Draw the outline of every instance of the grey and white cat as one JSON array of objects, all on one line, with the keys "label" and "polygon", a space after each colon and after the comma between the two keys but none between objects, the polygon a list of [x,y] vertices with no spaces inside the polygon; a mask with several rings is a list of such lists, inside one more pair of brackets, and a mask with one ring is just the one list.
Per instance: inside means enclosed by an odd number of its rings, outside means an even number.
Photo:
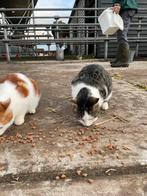
[{"label": "grey and white cat", "polygon": [[85,126],[89,126],[93,124],[97,119],[97,112],[98,108],[102,108],[103,110],[107,110],[108,108],[108,102],[111,97],[112,93],[112,79],[110,75],[102,66],[95,64],[92,64],[85,66],[79,73],[72,81],[71,84],[72,90],[72,94],[73,102],[76,103],[79,116],[79,122]]}]

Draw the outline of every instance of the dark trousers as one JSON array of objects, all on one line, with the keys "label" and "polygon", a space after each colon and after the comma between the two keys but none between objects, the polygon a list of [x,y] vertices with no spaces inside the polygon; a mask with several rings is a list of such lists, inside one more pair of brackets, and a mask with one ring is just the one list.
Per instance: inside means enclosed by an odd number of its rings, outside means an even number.
[{"label": "dark trousers", "polygon": [[121,12],[120,15],[122,18],[124,23],[124,27],[123,31],[119,30],[117,32],[117,36],[118,44],[120,44],[126,42],[128,43],[128,38],[127,36],[131,20],[134,15],[135,15],[136,11],[134,10],[125,10]]}]

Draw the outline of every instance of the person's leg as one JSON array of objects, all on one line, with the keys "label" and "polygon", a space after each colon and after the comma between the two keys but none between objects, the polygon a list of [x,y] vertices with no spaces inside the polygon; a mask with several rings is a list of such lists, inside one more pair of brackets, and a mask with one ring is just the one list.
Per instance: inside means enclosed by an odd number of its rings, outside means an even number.
[{"label": "person's leg", "polygon": [[124,27],[123,31],[119,30],[118,30],[117,34],[118,46],[116,57],[116,60],[113,62],[111,64],[112,67],[125,67],[129,66],[129,48],[128,39],[127,37],[128,31],[130,24],[131,18],[129,14],[129,11],[131,10],[127,10],[125,11],[120,14],[122,18],[124,23]]},{"label": "person's leg", "polygon": [[124,12],[120,13],[121,18],[122,17],[124,25],[124,27],[123,31],[119,30],[117,32],[117,36],[118,44],[120,44],[126,42],[128,43],[128,37],[127,36],[130,24],[131,18],[129,14],[130,10],[125,10],[127,11],[122,11]]}]

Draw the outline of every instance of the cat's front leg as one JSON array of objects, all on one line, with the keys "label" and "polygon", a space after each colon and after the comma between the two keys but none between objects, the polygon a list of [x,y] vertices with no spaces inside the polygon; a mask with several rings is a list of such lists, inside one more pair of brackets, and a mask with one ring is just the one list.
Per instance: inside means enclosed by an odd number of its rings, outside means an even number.
[{"label": "cat's front leg", "polygon": [[6,131],[4,130],[0,130],[0,136]]},{"label": "cat's front leg", "polygon": [[36,110],[35,109],[31,109],[27,112],[31,114],[35,114],[36,112]]},{"label": "cat's front leg", "polygon": [[14,121],[15,125],[20,125],[24,123],[24,116],[17,116]]},{"label": "cat's front leg", "polygon": [[108,103],[107,101],[104,101],[101,107],[103,110],[107,110],[109,108]]}]

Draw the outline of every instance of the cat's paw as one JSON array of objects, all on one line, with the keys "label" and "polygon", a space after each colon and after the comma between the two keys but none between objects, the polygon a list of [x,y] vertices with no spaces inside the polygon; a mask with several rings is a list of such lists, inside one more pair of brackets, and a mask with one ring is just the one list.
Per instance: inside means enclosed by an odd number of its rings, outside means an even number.
[{"label": "cat's paw", "polygon": [[4,130],[0,130],[0,136],[6,131]]},{"label": "cat's paw", "polygon": [[36,110],[34,109],[30,110],[29,111],[30,114],[35,114],[36,112]]},{"label": "cat's paw", "polygon": [[16,124],[14,125],[22,125],[24,122],[24,118],[16,118],[14,123]]},{"label": "cat's paw", "polygon": [[109,108],[108,103],[109,102],[104,102],[101,107],[103,110],[107,110]]}]

